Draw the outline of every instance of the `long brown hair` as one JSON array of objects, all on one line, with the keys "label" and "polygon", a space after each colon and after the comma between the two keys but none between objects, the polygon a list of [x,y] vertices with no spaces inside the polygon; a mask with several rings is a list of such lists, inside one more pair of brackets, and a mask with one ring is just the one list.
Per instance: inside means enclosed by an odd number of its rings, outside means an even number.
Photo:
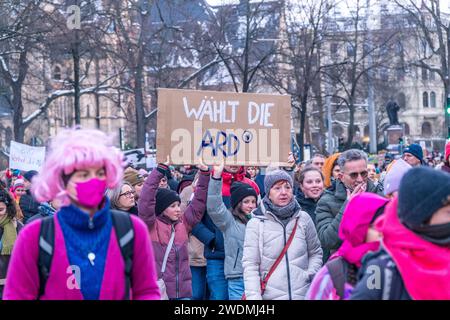
[{"label": "long brown hair", "polygon": [[248,223],[249,219],[247,218],[245,213],[241,210],[242,204],[242,199],[234,209],[229,208],[233,216],[245,225]]},{"label": "long brown hair", "polygon": [[12,219],[16,217],[17,213],[15,200],[13,199],[9,193],[5,190],[0,190],[0,202],[1,202],[5,203],[6,207],[6,213],[8,217]]}]

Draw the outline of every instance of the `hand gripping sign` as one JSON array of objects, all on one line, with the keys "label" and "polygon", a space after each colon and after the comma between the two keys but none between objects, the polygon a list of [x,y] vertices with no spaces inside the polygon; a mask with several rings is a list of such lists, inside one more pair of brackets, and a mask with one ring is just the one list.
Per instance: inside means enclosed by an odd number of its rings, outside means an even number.
[{"label": "hand gripping sign", "polygon": [[157,145],[157,162],[164,162],[170,156],[170,163],[178,165],[196,164],[201,157],[206,164],[218,163],[224,157],[226,165],[252,165],[265,166],[270,164],[281,165],[286,165],[285,160],[290,151],[290,124],[291,100],[289,95],[278,95],[186,90],[166,89],[159,88],[158,94]]}]

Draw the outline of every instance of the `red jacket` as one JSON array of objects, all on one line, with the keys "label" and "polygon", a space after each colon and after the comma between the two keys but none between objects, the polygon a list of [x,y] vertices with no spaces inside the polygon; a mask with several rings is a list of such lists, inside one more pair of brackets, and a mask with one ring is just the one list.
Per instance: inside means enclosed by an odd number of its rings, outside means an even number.
[{"label": "red jacket", "polygon": [[252,180],[246,177],[245,176],[245,171],[244,167],[241,167],[238,172],[234,174],[224,171],[222,174],[223,183],[222,192],[222,196],[227,197],[231,196],[231,184],[236,181],[242,182],[248,184],[254,188],[258,195],[260,192],[258,185]]}]

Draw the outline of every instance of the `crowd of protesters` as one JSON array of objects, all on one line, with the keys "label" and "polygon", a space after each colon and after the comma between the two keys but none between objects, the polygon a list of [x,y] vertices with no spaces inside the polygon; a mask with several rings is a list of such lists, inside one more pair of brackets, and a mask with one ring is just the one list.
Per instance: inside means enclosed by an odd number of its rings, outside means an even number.
[{"label": "crowd of protesters", "polygon": [[327,156],[316,154],[309,161],[297,163],[292,154],[286,155],[286,167],[229,166],[222,162],[209,167],[200,159],[194,166],[173,166],[169,160],[150,171],[134,168],[125,162],[122,154],[104,133],[94,130],[67,129],[53,139],[41,172],[8,169],[0,173],[0,298],[16,300],[100,300],[142,299],[197,300],[326,300],[361,299],[391,300],[450,299],[450,141],[441,154],[433,152],[426,157],[420,144],[410,144],[398,155],[386,153],[382,162],[371,161],[363,151],[352,149]]}]

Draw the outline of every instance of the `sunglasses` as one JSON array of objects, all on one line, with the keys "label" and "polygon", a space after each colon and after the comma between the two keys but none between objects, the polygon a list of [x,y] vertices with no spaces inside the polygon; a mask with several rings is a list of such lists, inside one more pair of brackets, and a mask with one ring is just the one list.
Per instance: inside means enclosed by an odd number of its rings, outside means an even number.
[{"label": "sunglasses", "polygon": [[359,174],[364,179],[368,177],[368,171],[366,170],[367,171],[357,172],[353,172],[348,174],[349,177],[350,175],[350,178],[354,180],[358,178]]},{"label": "sunglasses", "polygon": [[119,198],[121,196],[130,197],[134,196],[135,192],[133,191],[129,191],[124,193],[119,194]]}]

